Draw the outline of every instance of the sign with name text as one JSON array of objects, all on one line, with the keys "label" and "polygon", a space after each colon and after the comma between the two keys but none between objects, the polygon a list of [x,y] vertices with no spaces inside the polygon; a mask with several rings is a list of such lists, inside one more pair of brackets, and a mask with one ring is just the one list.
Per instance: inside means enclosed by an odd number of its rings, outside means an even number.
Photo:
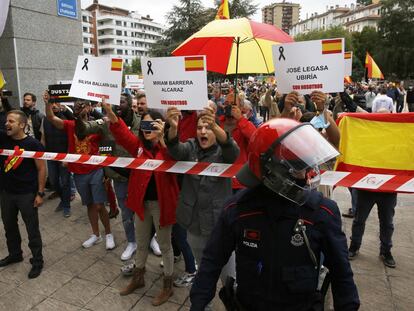
[{"label": "sign with name text", "polygon": [[273,46],[273,58],[275,70],[275,76],[279,92],[284,93],[288,93],[295,91],[301,94],[308,94],[316,90],[327,93],[342,92],[344,88],[344,38],[329,39],[278,44]]},{"label": "sign with name text", "polygon": [[68,17],[69,18],[76,19],[78,18],[77,5],[77,0],[57,0],[57,14],[60,16]]},{"label": "sign with name text", "polygon": [[181,110],[202,110],[208,103],[207,84],[206,61],[205,56],[185,56],[183,57],[166,57],[152,58],[142,57],[141,59],[147,103],[149,108],[166,109],[169,107],[174,106]]},{"label": "sign with name text", "polygon": [[138,75],[125,75],[125,87],[128,88],[133,89],[137,89],[141,90],[144,89],[144,80]]},{"label": "sign with name text", "polygon": [[80,98],[93,101],[101,101],[102,98],[105,98],[107,103],[115,105],[119,105],[120,101],[120,96],[122,88],[122,68],[123,62],[121,58],[101,57],[79,56],[78,59],[75,73],[69,95],[71,97]]}]

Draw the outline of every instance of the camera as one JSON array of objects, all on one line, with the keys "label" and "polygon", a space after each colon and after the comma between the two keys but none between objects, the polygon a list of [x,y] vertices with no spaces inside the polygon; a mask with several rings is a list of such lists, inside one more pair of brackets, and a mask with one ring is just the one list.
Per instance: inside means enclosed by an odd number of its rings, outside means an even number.
[{"label": "camera", "polygon": [[226,105],[224,108],[224,112],[226,113],[224,113],[225,117],[232,117],[232,106],[230,105]]},{"label": "camera", "polygon": [[141,120],[140,127],[142,131],[155,131],[156,129],[152,123],[155,121],[147,121]]}]

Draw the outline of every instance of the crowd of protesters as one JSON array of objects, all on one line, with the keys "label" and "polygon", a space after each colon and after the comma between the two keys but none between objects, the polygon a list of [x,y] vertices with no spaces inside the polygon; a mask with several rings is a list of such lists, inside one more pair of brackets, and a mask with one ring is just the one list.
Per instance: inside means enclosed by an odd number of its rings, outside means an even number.
[{"label": "crowd of protesters", "polygon": [[[208,85],[209,99],[203,111],[180,111],[173,106],[164,112],[148,109],[145,92],[122,92],[119,105],[113,106],[106,103],[91,103],[85,100],[78,100],[71,106],[51,102],[46,90],[39,105],[33,93],[23,94],[23,107],[16,110],[9,103],[7,97],[0,96],[0,148],[94,155],[107,155],[148,159],[243,164],[248,161],[248,144],[257,127],[272,118],[289,118],[301,122],[310,122],[333,146],[338,147],[340,135],[335,121],[342,112],[385,113],[402,113],[406,101],[409,112],[414,112],[414,91],[412,86],[405,88],[402,83],[364,84],[348,84],[343,93],[329,94],[318,92],[303,96],[296,93],[280,94],[274,85],[262,82],[241,80],[236,88],[228,83],[212,83]],[[30,278],[39,276],[43,267],[42,245],[37,208],[43,203],[47,174],[49,187],[60,200],[56,208],[65,217],[71,217],[71,204],[77,191],[89,217],[91,235],[81,244],[86,249],[104,241],[108,252],[119,244],[126,244],[120,259],[126,263],[122,271],[132,276],[130,284],[119,293],[126,296],[145,285],[145,266],[150,248],[156,255],[161,256],[164,276],[162,290],[153,298],[152,305],[157,306],[166,302],[173,293],[173,286],[184,287],[192,284],[202,257],[202,252],[223,209],[225,200],[245,187],[235,178],[230,179],[208,176],[185,175],[179,176],[168,173],[49,161],[36,160],[1,156],[1,211],[9,255],[0,260],[1,267],[23,260],[17,216],[20,210],[29,235],[29,247],[32,252]],[[395,262],[391,254],[394,209],[396,204],[396,193],[378,196],[364,190],[352,191],[353,207],[345,216],[354,218],[349,256],[353,260],[359,251],[366,219],[373,205],[377,203],[379,208],[381,246],[380,253],[386,266],[395,267]],[[118,215],[120,209],[125,236],[113,236],[109,219]],[[233,255],[221,273],[223,284],[229,275],[235,277],[235,260]],[[185,274],[173,280],[174,264],[181,256],[185,262]],[[103,224],[105,235],[101,236],[99,221]],[[325,196],[329,196],[329,190],[324,190]]]}]

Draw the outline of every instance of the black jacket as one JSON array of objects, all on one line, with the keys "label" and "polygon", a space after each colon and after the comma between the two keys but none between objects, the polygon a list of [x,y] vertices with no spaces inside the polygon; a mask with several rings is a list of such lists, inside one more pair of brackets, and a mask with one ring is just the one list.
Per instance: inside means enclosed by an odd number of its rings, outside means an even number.
[{"label": "black jacket", "polygon": [[346,238],[341,228],[341,218],[338,207],[334,201],[322,197],[321,192],[311,192],[309,201],[303,206],[299,206],[275,194],[263,186],[257,188],[244,190],[231,199],[215,228],[205,249],[201,264],[190,294],[193,311],[203,310],[216,293],[216,284],[222,268],[227,262],[234,250],[236,254],[237,298],[245,310],[254,311],[270,310],[297,311],[323,310],[321,295],[317,290],[318,273],[302,238],[295,236],[294,228],[299,218],[304,220],[311,247],[319,262],[321,252],[325,258],[323,264],[330,270],[335,310],[357,310],[359,306],[359,299],[348,257]]}]

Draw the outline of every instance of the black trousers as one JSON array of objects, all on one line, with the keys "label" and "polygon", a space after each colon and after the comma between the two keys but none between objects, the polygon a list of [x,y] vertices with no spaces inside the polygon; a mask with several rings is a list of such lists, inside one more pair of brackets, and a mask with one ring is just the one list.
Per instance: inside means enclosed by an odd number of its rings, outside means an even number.
[{"label": "black trousers", "polygon": [[18,212],[20,211],[21,215],[26,227],[29,243],[28,245],[32,253],[32,265],[43,265],[42,246],[42,241],[39,228],[38,209],[33,205],[36,194],[31,193],[25,194],[13,194],[3,191],[1,194],[1,215],[5,231],[9,256],[14,258],[18,258],[22,256],[21,239],[18,222]]}]

